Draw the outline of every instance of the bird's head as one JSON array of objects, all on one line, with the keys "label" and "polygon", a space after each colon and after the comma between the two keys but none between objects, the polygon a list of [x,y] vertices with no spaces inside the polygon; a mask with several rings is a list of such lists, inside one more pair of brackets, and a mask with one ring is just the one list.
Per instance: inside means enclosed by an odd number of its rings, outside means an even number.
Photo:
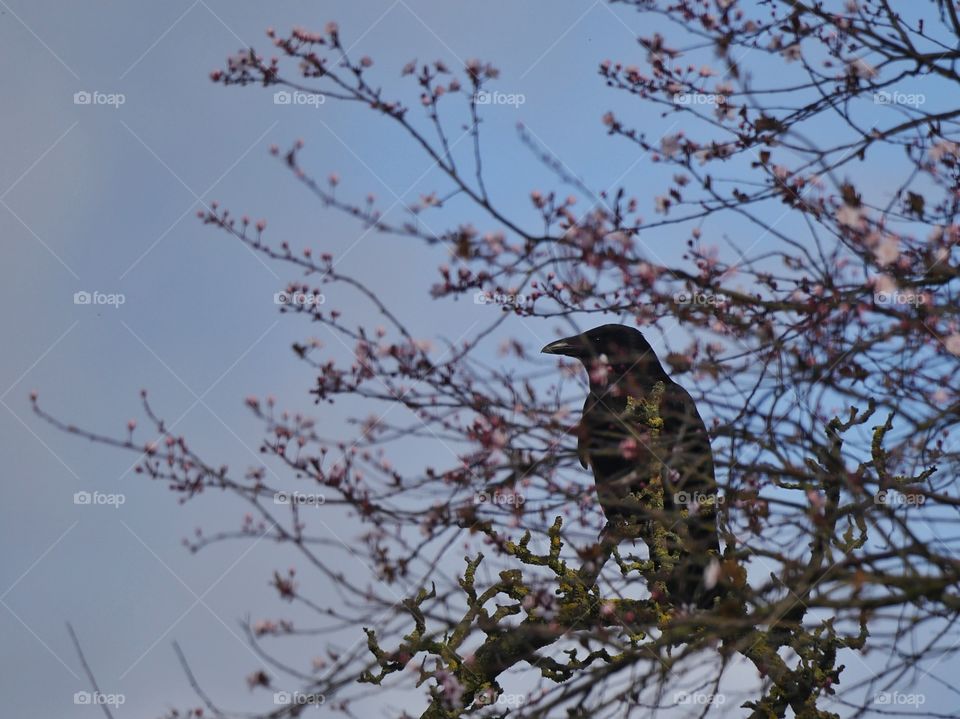
[{"label": "bird's head", "polygon": [[606,365],[618,376],[631,371],[659,376],[665,374],[651,346],[638,330],[624,325],[606,324],[576,335],[564,338],[551,343],[542,348],[542,353],[572,357],[580,360],[591,373],[591,384],[594,384],[594,369],[598,362]]}]

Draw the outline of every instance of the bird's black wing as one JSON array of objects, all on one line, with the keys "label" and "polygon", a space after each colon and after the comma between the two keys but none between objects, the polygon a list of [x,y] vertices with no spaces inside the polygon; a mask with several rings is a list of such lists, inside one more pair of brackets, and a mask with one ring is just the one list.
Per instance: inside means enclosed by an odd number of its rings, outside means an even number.
[{"label": "bird's black wing", "polygon": [[709,434],[692,398],[682,386],[672,381],[665,388],[660,411],[663,422],[661,436],[664,440],[667,466],[674,471],[668,480],[673,493],[716,495],[715,473]]},{"label": "bird's black wing", "polygon": [[664,475],[664,508],[668,522],[680,540],[681,562],[675,569],[670,588],[671,594],[702,606],[708,606],[713,597],[704,585],[704,573],[710,562],[719,558],[719,547],[716,518],[717,487],[709,435],[693,400],[685,389],[671,381],[665,390],[661,406],[661,416],[664,422],[661,437],[664,441],[667,469]]},{"label": "bird's black wing", "polygon": [[622,501],[632,489],[630,482],[635,463],[626,459],[620,451],[621,442],[631,435],[631,430],[624,418],[625,398],[607,395],[602,396],[590,392],[585,402],[578,435],[578,453],[584,466],[589,466],[594,475],[599,500],[607,519],[612,519],[623,513]]}]

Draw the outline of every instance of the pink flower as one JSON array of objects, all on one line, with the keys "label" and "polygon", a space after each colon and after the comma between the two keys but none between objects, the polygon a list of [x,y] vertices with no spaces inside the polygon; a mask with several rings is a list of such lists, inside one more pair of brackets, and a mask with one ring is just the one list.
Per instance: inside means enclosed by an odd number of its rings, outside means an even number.
[{"label": "pink flower", "polygon": [[818,511],[821,511],[825,505],[825,499],[821,493],[815,490],[811,489],[806,492],[808,500],[813,508]]},{"label": "pink flower", "polygon": [[620,454],[627,460],[636,460],[640,454],[640,447],[636,438],[628,437],[620,442],[619,447]]},{"label": "pink flower", "polygon": [[681,134],[677,134],[663,137],[660,142],[661,148],[661,152],[668,157],[672,157],[680,151],[681,147]]},{"label": "pink flower", "polygon": [[854,207],[850,205],[844,204],[841,208],[837,210],[836,215],[837,222],[842,225],[849,228],[854,229],[861,227],[864,221],[863,212],[861,208]]},{"label": "pink flower", "polygon": [[610,367],[604,356],[593,361],[589,372],[590,382],[599,385],[605,385],[609,377]]},{"label": "pink flower", "polygon": [[960,153],[960,147],[957,143],[949,141],[938,141],[930,148],[929,153],[930,159],[937,162],[948,156],[957,157]]},{"label": "pink flower", "polygon": [[899,240],[896,236],[890,235],[884,235],[874,249],[877,260],[880,265],[888,265],[894,263],[900,256]]},{"label": "pink flower", "polygon": [[877,72],[876,68],[869,63],[863,58],[859,58],[850,63],[850,68],[853,74],[857,77],[866,79],[876,76]]},{"label": "pink flower", "polygon": [[453,674],[445,670],[440,670],[435,673],[435,678],[439,686],[443,703],[449,707],[456,707],[460,705],[464,690],[463,686]]},{"label": "pink flower", "polygon": [[781,54],[787,62],[793,62],[802,58],[799,43],[794,43],[783,50]]},{"label": "pink flower", "polygon": [[714,588],[717,584],[721,575],[721,567],[719,561],[716,559],[712,559],[705,569],[703,574],[704,586],[707,590]]},{"label": "pink flower", "polygon": [[873,286],[876,292],[881,293],[892,293],[896,291],[897,286],[894,280],[888,275],[883,274],[871,279]]},{"label": "pink flower", "polygon": [[955,333],[946,338],[944,345],[949,352],[954,355],[960,356],[960,333]]}]

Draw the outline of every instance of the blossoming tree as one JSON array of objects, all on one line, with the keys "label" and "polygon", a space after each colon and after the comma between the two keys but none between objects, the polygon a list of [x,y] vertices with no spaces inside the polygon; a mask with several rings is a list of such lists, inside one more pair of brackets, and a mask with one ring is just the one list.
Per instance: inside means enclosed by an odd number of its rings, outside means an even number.
[{"label": "blossoming tree", "polygon": [[[320,625],[350,627],[359,641],[349,652],[327,648],[315,667],[295,668],[281,660],[283,638],[305,631],[290,621],[251,624],[249,641],[272,658],[250,676],[251,685],[294,692],[270,716],[296,716],[313,702],[349,714],[362,696],[419,686],[422,716],[645,716],[652,707],[756,717],[834,717],[904,710],[946,716],[919,687],[957,663],[959,455],[949,431],[957,416],[960,333],[958,314],[960,19],[949,0],[912,3],[701,0],[618,0],[674,29],[639,37],[639,58],[612,58],[598,66],[598,82],[680,119],[683,130],[652,138],[622,113],[597,112],[597,131],[670,170],[671,180],[653,197],[587,187],[520,134],[543,163],[546,187],[529,192],[537,224],[510,215],[485,176],[484,94],[497,90],[498,69],[483,60],[455,68],[433,61],[386,69],[346,51],[339,27],[268,34],[277,58],[246,49],[211,75],[216,83],[302,92],[367,107],[434,162],[443,179],[397,222],[371,197],[354,197],[301,162],[303,142],[272,151],[328,211],[345,213],[380,237],[436,247],[439,267],[425,303],[478,297],[497,308],[486,324],[442,346],[417,336],[365,277],[346,274],[325,250],[272,242],[267,226],[215,205],[200,217],[227,241],[243,243],[293,274],[290,296],[315,297],[331,286],[349,286],[383,317],[382,327],[358,325],[348,308],[292,301],[290,317],[318,324],[353,350],[344,364],[307,339],[293,348],[315,374],[316,415],[338,401],[379,409],[357,417],[353,441],[330,441],[305,410],[282,411],[269,400],[250,398],[247,406],[265,425],[264,451],[289,471],[282,486],[259,467],[244,472],[205,458],[193,443],[168,431],[144,394],[144,412],[162,440],[146,443],[68,426],[34,399],[36,411],[67,431],[143,455],[140,471],[190,498],[202,491],[233,493],[248,502],[250,512],[239,530],[223,530],[216,538],[266,536],[295,548],[304,559],[299,574],[277,572],[271,579],[281,599],[315,610]],[[574,438],[584,378],[577,367],[539,357],[518,325],[538,321],[544,333],[620,320],[655,338],[679,322],[664,363],[691,390],[709,423],[721,494],[715,501],[723,553],[706,578],[723,596],[712,608],[693,611],[650,589],[651,563],[641,546],[606,547],[596,540],[603,523],[592,487],[578,466]],[[322,511],[348,512],[371,588],[334,570],[299,496],[324,496]],[[444,445],[415,468],[398,469],[393,448],[416,439]],[[303,572],[316,572],[339,591],[312,597],[300,588]],[[439,233],[421,219],[446,220],[452,197],[461,200],[458,219]],[[450,132],[465,118],[470,147],[454,145]],[[745,241],[729,237],[733,225],[757,229]],[[505,336],[498,362],[490,363],[490,342]],[[198,684],[205,711],[225,716]],[[677,241],[686,245],[675,261],[660,260]]]}]

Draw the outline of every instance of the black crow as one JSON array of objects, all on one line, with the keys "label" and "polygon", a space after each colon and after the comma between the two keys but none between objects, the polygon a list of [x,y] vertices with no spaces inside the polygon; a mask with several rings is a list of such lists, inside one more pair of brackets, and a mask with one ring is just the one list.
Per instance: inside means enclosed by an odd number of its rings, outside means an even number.
[{"label": "black crow", "polygon": [[[593,470],[599,502],[608,521],[603,536],[614,541],[639,538],[647,544],[658,578],[673,604],[710,607],[716,594],[716,576],[707,577],[709,567],[720,560],[716,521],[716,482],[708,432],[689,393],[667,375],[650,345],[638,330],[622,325],[608,324],[546,345],[541,352],[578,358],[588,371],[590,387],[578,429],[578,453],[582,465]],[[654,556],[658,541],[672,559]]]}]

